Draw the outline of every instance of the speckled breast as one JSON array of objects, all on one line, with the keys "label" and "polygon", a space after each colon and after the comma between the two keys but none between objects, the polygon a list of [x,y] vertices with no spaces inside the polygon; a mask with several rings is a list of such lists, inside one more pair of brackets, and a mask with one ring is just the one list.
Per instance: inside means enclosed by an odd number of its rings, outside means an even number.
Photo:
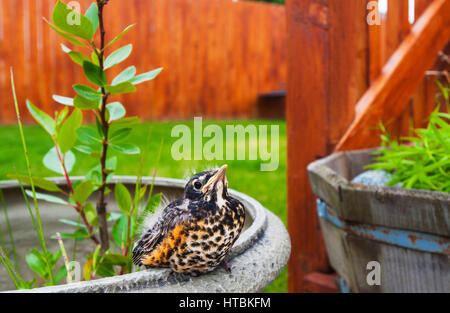
[{"label": "speckled breast", "polygon": [[223,261],[230,249],[238,238],[242,230],[245,220],[245,211],[243,205],[239,203],[240,204],[232,208],[224,206],[214,214],[198,220],[187,225],[183,232],[184,237],[171,256],[168,255],[168,260],[172,269],[176,272],[182,273],[207,272],[211,271]]}]

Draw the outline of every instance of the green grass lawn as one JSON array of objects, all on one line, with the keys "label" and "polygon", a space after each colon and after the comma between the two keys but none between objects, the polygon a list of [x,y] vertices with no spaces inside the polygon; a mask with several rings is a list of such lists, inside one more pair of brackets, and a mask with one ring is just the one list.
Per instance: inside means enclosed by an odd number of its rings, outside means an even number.
[{"label": "green grass lawn", "polygon": [[[280,151],[279,166],[276,171],[268,172],[259,171],[261,160],[251,161],[216,161],[184,161],[174,161],[171,155],[172,144],[178,139],[170,137],[172,128],[180,123],[144,123],[135,127],[132,134],[127,141],[138,144],[143,152],[146,143],[148,134],[150,130],[150,139],[144,163],[144,175],[151,176],[155,168],[159,148],[163,139],[163,147],[157,171],[157,176],[177,178],[187,178],[192,175],[193,170],[197,172],[227,163],[229,167],[227,174],[230,188],[243,192],[261,202],[263,206],[275,213],[286,225],[286,122],[258,121],[208,122],[204,121],[203,126],[213,123],[221,126],[225,133],[225,124],[241,124],[245,126],[249,124],[260,125],[279,125],[280,133]],[[25,160],[18,130],[15,126],[0,127],[0,180],[7,179],[7,175],[17,173],[26,174]],[[42,158],[52,146],[51,138],[38,126],[27,126],[24,130],[30,157],[33,176],[55,176],[55,174],[43,166]],[[138,170],[139,156],[128,156],[111,151],[108,157],[117,155],[118,159],[117,175],[136,175]],[[96,164],[95,160],[74,150],[77,160],[70,175],[83,175]],[[287,292],[287,275],[285,269],[275,282],[267,288],[265,292]],[[193,130],[193,122],[182,122]]]}]

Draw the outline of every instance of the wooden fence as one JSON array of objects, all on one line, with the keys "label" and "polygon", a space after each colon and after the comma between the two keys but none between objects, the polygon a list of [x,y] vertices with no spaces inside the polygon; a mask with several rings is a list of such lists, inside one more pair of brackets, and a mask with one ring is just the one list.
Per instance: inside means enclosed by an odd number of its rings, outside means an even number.
[{"label": "wooden fence", "polygon": [[[154,82],[139,85],[137,93],[116,98],[125,104],[130,114],[140,116],[145,119],[186,119],[198,115],[207,118],[245,118],[254,116],[257,97],[261,93],[285,88],[286,64],[285,47],[286,35],[284,6],[251,2],[233,2],[229,0],[111,0],[105,10],[106,18],[107,38],[111,39],[128,25],[136,23],[135,27],[117,44],[116,48],[131,42],[134,47],[133,55],[117,69],[111,69],[111,77],[129,65],[136,65],[138,73],[164,66],[164,70]],[[16,78],[17,90],[25,122],[32,120],[23,107],[26,97],[49,113],[59,106],[50,99],[52,95],[74,96],[73,84],[86,82],[79,67],[71,62],[58,45],[63,42],[70,47],[43,22],[42,17],[50,17],[55,0],[0,0],[0,123],[15,123],[8,69],[13,66]],[[80,0],[82,11],[86,10],[92,0]]]},{"label": "wooden fence", "polygon": [[[379,77],[392,69],[392,64],[383,67],[412,29],[408,20],[409,0],[388,0],[387,15],[381,17],[381,25],[369,25],[367,21],[369,0],[287,0],[286,5],[288,38],[287,121],[288,143],[288,226],[292,242],[292,251],[289,267],[289,290],[297,292],[310,291],[335,291],[331,267],[329,266],[318,223],[314,196],[311,191],[306,168],[309,163],[332,152],[355,118],[358,101]],[[385,107],[401,106],[406,108],[399,118],[382,121],[388,124],[394,135],[408,135],[410,125],[421,126],[426,122],[426,118],[434,107],[435,85],[435,77],[425,76],[425,70],[418,75],[425,78],[412,98],[396,97],[385,99]],[[415,0],[415,19],[421,15],[433,0]],[[374,138],[379,138],[376,121],[375,125],[366,125],[371,131],[367,133]],[[441,21],[446,34],[449,28],[448,21]],[[434,57],[428,58],[419,64],[431,64]],[[366,140],[367,145],[376,145],[379,140]],[[409,103],[395,103],[398,98]],[[408,64],[412,70],[418,64]],[[417,69],[410,72],[417,74]],[[438,30],[434,29],[433,37]],[[434,49],[437,42],[432,43]]]}]

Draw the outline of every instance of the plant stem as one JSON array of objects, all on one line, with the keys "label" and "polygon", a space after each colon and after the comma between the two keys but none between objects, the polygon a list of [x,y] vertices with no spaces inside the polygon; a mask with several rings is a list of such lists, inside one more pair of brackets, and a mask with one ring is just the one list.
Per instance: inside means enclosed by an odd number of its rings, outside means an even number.
[{"label": "plant stem", "polygon": [[[107,174],[105,171],[108,148],[108,144],[109,124],[106,118],[107,109],[106,106],[108,95],[104,87],[101,88],[102,94],[102,103],[100,111],[100,118],[102,126],[104,130],[104,136],[101,160],[101,170],[102,184],[99,190],[99,197],[96,208],[99,223],[100,241],[102,254],[109,249],[109,239],[106,215],[105,193]],[[103,0],[97,0],[100,35],[101,40],[100,51],[98,54],[100,68],[104,71],[104,58],[105,36],[106,32],[104,27],[103,14],[103,9],[107,2]]]},{"label": "plant stem", "polygon": [[40,218],[40,214],[37,200],[34,182],[32,178],[30,162],[24,134],[21,120],[17,97],[15,90],[14,77],[12,67],[10,70],[12,90],[19,129],[19,130],[24,151],[25,158],[32,191],[34,200],[36,216],[39,231],[38,232],[38,236],[43,252],[44,252],[46,264],[48,268],[50,285],[53,285],[53,277],[52,268],[49,262],[48,257],[48,252],[45,241],[42,228],[42,223]]},{"label": "plant stem", "polygon": [[[74,189],[69,176],[65,165],[64,156],[62,156],[58,145],[56,141],[54,141],[54,143],[58,158],[60,162],[62,168],[63,174],[66,180],[69,189],[71,194],[73,195],[74,191]],[[83,221],[87,228],[91,239],[93,240],[95,244],[98,244],[99,242],[93,232],[93,228],[91,224],[88,222],[83,209],[82,204],[78,203],[77,203],[75,207],[76,211],[80,214],[83,220]]]},{"label": "plant stem", "polygon": [[69,189],[72,194],[74,193],[74,190],[71,182],[67,171],[65,165],[64,157],[61,154],[60,149],[56,141],[54,141],[54,143],[58,158],[60,162],[64,176],[65,178]]},{"label": "plant stem", "polygon": [[[14,238],[10,221],[7,208],[2,189],[0,187],[0,201],[1,201],[4,212],[5,218],[7,225],[8,233],[10,241],[11,249],[13,254],[15,267],[16,267],[17,271],[20,271],[18,261]],[[2,245],[4,245],[4,239],[2,234]],[[6,251],[6,247],[3,247],[3,250]]]},{"label": "plant stem", "polygon": [[11,278],[16,288],[16,289],[20,289],[20,287],[18,283],[17,278],[12,268],[9,267],[9,263],[7,261],[7,257],[4,253],[3,250],[0,250],[0,260],[1,262],[4,266]]},{"label": "plant stem", "polygon": [[72,283],[72,277],[70,269],[69,261],[65,247],[61,237],[61,235],[58,231],[56,234],[59,245],[62,252],[67,273],[67,281],[69,284]]}]

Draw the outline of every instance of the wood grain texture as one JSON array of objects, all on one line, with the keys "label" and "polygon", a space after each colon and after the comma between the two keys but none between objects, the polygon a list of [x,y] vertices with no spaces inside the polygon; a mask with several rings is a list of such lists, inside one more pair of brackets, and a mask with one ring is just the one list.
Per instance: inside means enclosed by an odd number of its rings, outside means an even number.
[{"label": "wood grain texture", "polygon": [[348,150],[375,146],[379,144],[378,136],[374,135],[373,129],[377,126],[380,120],[385,121],[389,119],[396,118],[402,113],[408,103],[407,101],[419,86],[427,69],[431,68],[434,63],[439,51],[444,48],[450,37],[450,2],[445,0],[435,0],[414,25],[411,33],[403,42],[386,64],[380,77],[375,81],[356,106],[356,117],[339,144],[336,150]]},{"label": "wood grain texture", "polygon": [[317,0],[303,1],[293,0],[287,1],[288,51],[287,124],[288,138],[288,226],[292,241],[292,252],[289,269],[289,290],[295,292],[304,292],[304,279],[306,274],[313,271],[329,272],[328,262],[319,228],[315,206],[315,198],[310,189],[306,168],[309,163],[331,152],[353,118],[355,104],[367,88],[367,56],[368,36],[365,16],[366,12],[366,2],[358,0],[346,1],[345,9],[339,1]]},{"label": "wood grain texture", "polygon": [[[255,108],[259,94],[285,88],[286,80],[286,30],[284,6],[251,2],[233,2],[229,0],[129,0],[110,2],[105,9],[105,15],[108,41],[130,24],[137,23],[113,48],[118,48],[130,42],[135,47],[132,55],[116,68],[109,70],[111,79],[127,66],[136,65],[139,73],[163,66],[164,70],[156,80],[138,86],[138,93],[114,97],[113,101],[121,101],[127,108],[130,116],[137,115],[146,120],[178,120],[201,116],[205,118],[247,118],[256,116]],[[25,123],[33,121],[24,106],[26,97],[49,113],[62,107],[52,101],[52,94],[74,96],[72,85],[76,83],[87,83],[80,68],[71,61],[60,48],[60,42],[72,48],[78,50],[55,34],[43,21],[41,17],[49,17],[57,0],[1,0],[0,5],[0,93],[5,96],[0,99],[0,124],[15,124],[15,117],[10,95],[9,67],[14,66],[18,95]],[[79,0],[83,13],[92,0]],[[114,50],[109,49],[107,55]]]},{"label": "wood grain texture", "polygon": [[[307,164],[319,157],[327,154],[327,126],[325,122],[327,118],[327,105],[328,97],[327,90],[329,55],[328,15],[328,1],[301,0],[288,0],[286,4],[288,36],[289,36],[287,52],[288,63],[287,92],[287,109],[288,163],[288,228],[291,238],[292,250],[288,268],[288,288],[290,292],[304,292],[304,276],[311,271],[328,271],[329,267],[322,238],[318,226],[318,221],[314,206],[315,200],[310,188],[306,168]],[[302,143],[308,142],[307,147]]]}]

